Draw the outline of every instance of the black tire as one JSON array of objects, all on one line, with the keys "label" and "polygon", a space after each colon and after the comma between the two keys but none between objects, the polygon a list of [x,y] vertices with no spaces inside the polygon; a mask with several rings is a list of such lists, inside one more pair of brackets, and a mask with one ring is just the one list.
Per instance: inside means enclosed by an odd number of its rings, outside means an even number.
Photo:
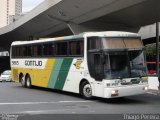
[{"label": "black tire", "polygon": [[88,100],[93,98],[92,93],[92,89],[90,84],[86,81],[84,82],[80,85],[80,93],[85,99],[89,99]]},{"label": "black tire", "polygon": [[25,79],[23,75],[20,75],[19,80],[22,86],[22,87],[26,87],[26,83]]},{"label": "black tire", "polygon": [[28,74],[26,77],[26,86],[27,88],[31,88],[32,87],[31,80],[30,76]]}]

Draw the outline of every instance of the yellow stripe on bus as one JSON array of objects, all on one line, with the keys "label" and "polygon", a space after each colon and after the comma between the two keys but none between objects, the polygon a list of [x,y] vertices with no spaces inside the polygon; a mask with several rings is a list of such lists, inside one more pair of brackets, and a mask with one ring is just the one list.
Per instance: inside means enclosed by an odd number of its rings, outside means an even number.
[{"label": "yellow stripe on bus", "polygon": [[53,68],[55,63],[55,59],[49,59],[48,58],[47,63],[44,70],[43,69],[41,70],[34,70],[34,74],[33,85],[44,87],[47,87],[48,85],[49,79],[52,71],[52,67]]},{"label": "yellow stripe on bus", "polygon": [[[32,85],[38,86],[41,87],[48,87],[48,84],[50,76],[52,72],[53,66],[54,68],[55,60],[56,59],[48,59],[44,69],[37,69],[21,68],[14,68],[12,67],[12,73],[14,72],[13,71],[17,71],[17,73],[15,75],[17,75],[16,79],[13,81],[19,82],[19,76],[21,72],[24,76],[28,73],[29,73],[31,79]],[[13,74],[12,76],[12,78],[14,78],[16,77],[13,77]]]}]

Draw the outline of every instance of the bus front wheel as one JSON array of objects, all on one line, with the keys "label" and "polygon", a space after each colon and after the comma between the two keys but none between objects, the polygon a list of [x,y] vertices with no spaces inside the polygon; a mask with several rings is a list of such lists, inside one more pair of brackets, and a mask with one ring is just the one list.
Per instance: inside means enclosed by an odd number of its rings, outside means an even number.
[{"label": "bus front wheel", "polygon": [[92,89],[90,84],[86,81],[84,82],[80,85],[80,92],[82,96],[86,99],[92,99]]}]

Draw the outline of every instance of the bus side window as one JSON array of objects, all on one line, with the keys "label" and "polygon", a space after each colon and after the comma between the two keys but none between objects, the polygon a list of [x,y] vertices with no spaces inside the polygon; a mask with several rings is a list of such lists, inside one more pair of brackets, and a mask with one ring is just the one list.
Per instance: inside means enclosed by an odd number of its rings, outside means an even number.
[{"label": "bus side window", "polygon": [[88,39],[88,50],[99,49],[100,49],[102,45],[101,44],[101,39],[100,41],[98,37],[91,38],[93,37],[89,38]]},{"label": "bus side window", "polygon": [[27,56],[31,56],[32,54],[32,46],[27,46]]},{"label": "bus side window", "polygon": [[69,44],[69,55],[77,55],[77,41],[70,41]]},{"label": "bus side window", "polygon": [[56,45],[56,51],[55,55],[60,56],[67,56],[68,54],[68,47],[67,42],[57,42]]},{"label": "bus side window", "polygon": [[19,57],[20,55],[20,47],[18,45],[16,48],[16,57]]},{"label": "bus side window", "polygon": [[28,56],[27,55],[27,46],[20,46],[20,49],[19,56],[24,57]]},{"label": "bus side window", "polygon": [[84,55],[84,41],[80,41],[80,55]]},{"label": "bus side window", "polygon": [[51,48],[50,51],[51,55],[55,56],[56,52],[56,48],[55,44],[51,44]]},{"label": "bus side window", "polygon": [[23,51],[23,55],[26,56],[27,56],[27,46],[24,46]]},{"label": "bus side window", "polygon": [[48,55],[48,44],[44,44],[42,48],[43,48],[42,52],[43,50],[43,55]]},{"label": "bus side window", "polygon": [[16,47],[12,47],[12,58],[15,57],[16,57]]},{"label": "bus side window", "polygon": [[43,55],[42,54],[42,46],[40,45],[34,45],[33,48],[33,56],[35,57]]},{"label": "bus side window", "polygon": [[54,52],[53,44],[49,43],[50,44],[44,44],[43,47],[43,55],[45,56],[49,56],[54,55],[53,51]]},{"label": "bus side window", "polygon": [[81,55],[83,55],[84,47],[83,41],[70,41],[69,44],[69,55],[83,56]]},{"label": "bus side window", "polygon": [[20,46],[19,49],[20,49],[19,54],[19,56],[22,56],[23,54],[23,50],[24,50],[23,46]]}]

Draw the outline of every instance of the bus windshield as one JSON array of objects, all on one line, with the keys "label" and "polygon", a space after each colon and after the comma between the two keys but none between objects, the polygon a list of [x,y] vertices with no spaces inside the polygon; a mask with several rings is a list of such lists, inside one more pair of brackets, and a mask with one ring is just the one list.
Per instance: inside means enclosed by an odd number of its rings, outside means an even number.
[{"label": "bus windshield", "polygon": [[98,79],[113,79],[124,78],[137,77],[146,76],[147,74],[146,69],[145,58],[144,60],[143,46],[141,40],[138,38],[103,38],[97,37],[99,38],[90,38],[88,43],[88,63],[89,69],[91,76],[92,76]]},{"label": "bus windshield", "polygon": [[136,77],[145,76],[146,74],[146,69],[144,61],[144,56],[142,51],[128,51],[126,52],[112,52],[108,53],[104,56],[106,56],[104,67],[104,75],[105,79],[111,79],[123,78]]}]

